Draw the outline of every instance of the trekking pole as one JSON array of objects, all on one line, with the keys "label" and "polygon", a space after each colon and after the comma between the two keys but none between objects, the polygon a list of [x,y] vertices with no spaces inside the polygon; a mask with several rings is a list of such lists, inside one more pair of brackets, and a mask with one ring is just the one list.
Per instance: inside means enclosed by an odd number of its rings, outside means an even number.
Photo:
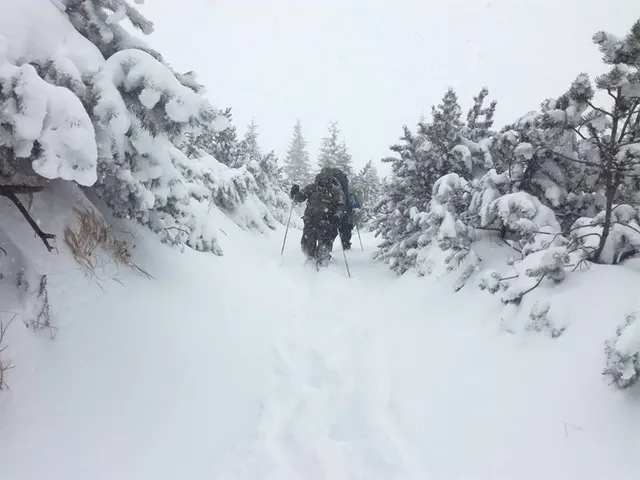
[{"label": "trekking pole", "polygon": [[361,246],[361,250],[364,251],[359,228],[357,220],[357,219],[354,215],[354,221],[356,228],[359,240],[359,242]]},{"label": "trekking pole", "polygon": [[287,237],[288,231],[290,224],[291,219],[294,206],[294,203],[292,202],[290,211],[289,215],[286,229],[282,247],[281,254],[282,256],[284,251]]},{"label": "trekking pole", "polygon": [[[342,249],[343,252],[343,256],[345,264],[349,278],[353,278],[351,276],[349,267],[347,259],[346,254],[344,247]],[[341,242],[342,240],[342,235],[341,237]]]}]

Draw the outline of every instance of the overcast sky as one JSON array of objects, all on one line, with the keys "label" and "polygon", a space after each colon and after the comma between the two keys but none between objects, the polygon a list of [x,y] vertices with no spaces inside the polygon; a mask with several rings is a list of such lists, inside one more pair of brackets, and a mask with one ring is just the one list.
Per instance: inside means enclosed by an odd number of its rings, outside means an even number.
[{"label": "overcast sky", "polygon": [[284,157],[296,118],[300,118],[313,162],[317,155],[320,140],[331,120],[337,121],[357,167],[389,155],[388,146],[398,139],[403,124],[414,126],[422,112],[427,115],[449,86],[455,88],[465,112],[483,84],[489,88],[491,98],[498,100],[496,119],[502,125],[537,107],[543,99],[563,93],[578,73],[599,74],[603,69],[597,47],[591,43],[592,34],[602,29],[623,35],[640,15],[640,0],[310,0],[148,0],[140,8],[156,25],[156,33],[147,39],[179,71],[195,70],[216,107],[231,107],[240,135],[254,116],[258,124],[263,147]]}]

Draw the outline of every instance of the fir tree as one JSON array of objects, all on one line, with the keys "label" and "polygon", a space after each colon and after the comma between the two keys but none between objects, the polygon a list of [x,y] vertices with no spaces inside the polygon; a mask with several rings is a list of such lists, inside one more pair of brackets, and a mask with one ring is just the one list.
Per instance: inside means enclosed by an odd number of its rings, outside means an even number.
[{"label": "fir tree", "polygon": [[[161,54],[152,48],[139,38],[129,34],[119,23],[126,19],[139,31],[145,35],[150,35],[154,30],[154,24],[132,6],[130,0],[65,0],[66,6],[66,13],[73,26],[86,38],[95,45],[106,59],[107,59],[120,50],[133,49],[144,51],[171,71],[181,84],[197,92],[202,93],[202,86],[195,81],[195,74],[191,72],[180,74],[174,71],[164,60]],[[143,3],[139,0],[134,0],[138,3]]]},{"label": "fir tree", "polygon": [[231,166],[237,166],[239,163],[239,142],[237,138],[237,133],[235,125],[232,122],[233,120],[230,107],[224,113],[229,123],[228,129],[214,131],[212,137],[211,153],[217,160],[226,165]]},{"label": "fir tree", "polygon": [[[484,167],[492,165],[491,156],[486,142],[480,142],[479,137],[484,134],[482,129],[489,133],[494,107],[483,109],[482,102],[486,95],[483,90],[477,99],[473,111],[469,116],[472,120],[472,129],[461,121],[462,113],[455,92],[450,89],[445,94],[440,105],[432,107],[431,123],[427,123],[422,118],[418,125],[418,131],[415,135],[405,126],[404,144],[391,147],[401,157],[385,160],[392,163],[392,177],[387,186],[384,198],[378,206],[374,223],[377,235],[382,236],[383,240],[379,247],[377,258],[388,262],[392,269],[401,274],[414,264],[421,236],[426,226],[423,215],[429,210],[435,185],[441,177],[456,172],[463,180],[473,177],[474,166],[479,163]],[[478,143],[466,137],[473,131]],[[483,122],[478,118],[482,115],[489,115]]]},{"label": "fir tree", "polygon": [[344,140],[340,143],[338,151],[338,155],[335,166],[340,169],[350,178],[353,176],[352,157],[348,151],[346,141]]},{"label": "fir tree", "polygon": [[362,207],[359,213],[359,219],[362,224],[369,221],[373,215],[374,209],[378,202],[381,191],[381,182],[376,169],[371,159],[354,178],[352,185],[353,192],[359,200]]},{"label": "fir tree", "polygon": [[311,179],[311,170],[308,151],[307,150],[307,143],[303,136],[301,124],[299,119],[294,126],[293,138],[289,146],[284,163],[284,172],[291,183],[295,183],[303,185],[308,183]]},{"label": "fir tree", "polygon": [[251,122],[247,127],[247,131],[241,144],[240,151],[240,156],[242,164],[246,164],[252,161],[256,161],[259,162],[262,156],[261,149],[258,142],[259,135],[258,130],[258,126],[253,118]]},{"label": "fir tree", "polygon": [[400,250],[400,245],[410,234],[412,223],[409,213],[411,207],[415,207],[421,211],[425,210],[429,202],[428,183],[432,180],[420,170],[426,165],[422,160],[425,150],[429,151],[430,145],[423,135],[414,135],[408,127],[404,126],[404,134],[401,138],[402,142],[389,148],[399,156],[384,158],[383,162],[391,164],[392,175],[387,184],[383,195],[375,209],[375,218],[372,224],[376,237],[383,237],[374,257],[389,264],[397,273],[404,273],[411,263],[399,260]]},{"label": "fir tree", "polygon": [[[135,219],[160,235],[163,241],[173,244],[186,244],[196,249],[219,252],[212,230],[203,227],[214,186],[214,176],[210,169],[195,156],[191,158],[184,154],[190,141],[225,129],[229,120],[209,104],[192,73],[179,75],[163,60],[160,54],[129,34],[118,22],[127,19],[144,34],[152,33],[152,24],[125,0],[68,0],[67,5],[68,17],[78,32],[96,45],[106,60],[98,72],[85,79],[87,90],[84,100],[93,121],[98,152],[98,179],[95,187],[99,195],[117,216]],[[205,151],[211,147],[204,142]]]},{"label": "fir tree", "polygon": [[488,107],[484,107],[484,102],[489,93],[488,88],[482,88],[478,96],[474,97],[474,104],[467,114],[467,136],[470,141],[477,142],[490,136],[493,123],[493,119],[497,103],[495,100],[490,103]]},{"label": "fir tree", "polygon": [[463,150],[455,151],[454,148],[460,144],[464,125],[461,119],[462,112],[458,103],[457,94],[450,88],[445,94],[441,103],[437,106],[432,107],[432,118],[430,123],[420,123],[417,130],[428,139],[430,147],[421,161],[425,164],[424,169],[428,173],[423,177],[427,179],[427,196],[431,196],[431,188],[439,177],[448,173],[458,173],[464,176],[470,174],[472,167],[471,157]]},{"label": "fir tree", "polygon": [[321,140],[321,145],[318,160],[318,167],[321,169],[325,167],[337,167],[342,155],[344,154],[341,148],[339,137],[340,132],[337,125],[337,122],[331,122],[328,128],[329,134]]}]

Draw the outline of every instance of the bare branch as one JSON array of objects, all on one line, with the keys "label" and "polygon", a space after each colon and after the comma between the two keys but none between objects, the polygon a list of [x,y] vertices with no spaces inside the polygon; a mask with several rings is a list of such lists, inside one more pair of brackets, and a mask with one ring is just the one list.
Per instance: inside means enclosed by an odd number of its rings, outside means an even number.
[{"label": "bare branch", "polygon": [[621,143],[627,133],[627,129],[630,123],[630,121],[634,114],[635,112],[637,115],[636,109],[640,103],[640,99],[637,99],[633,101],[633,102],[629,112],[628,112],[626,120],[621,130],[620,136],[618,140]]},{"label": "bare branch", "polygon": [[49,244],[49,240],[56,239],[55,235],[46,233],[41,230],[36,221],[32,218],[30,214],[16,195],[16,193],[31,193],[41,191],[43,187],[14,186],[0,185],[0,196],[4,196],[10,199],[15,205],[44,244],[50,253],[55,248]]},{"label": "bare branch", "polygon": [[597,107],[590,101],[586,103],[594,110],[605,115],[613,118],[613,114],[601,108]]},{"label": "bare branch", "polygon": [[588,140],[588,138],[581,132],[580,132],[578,128],[571,126],[569,126],[569,129],[579,136],[584,140]]},{"label": "bare branch", "polygon": [[623,147],[638,144],[640,144],[640,140],[635,140],[633,141],[632,141],[621,143],[617,146],[619,147]]},{"label": "bare branch", "polygon": [[[10,360],[2,360],[0,357],[0,390],[9,389],[9,387],[4,378],[5,372],[15,367]],[[10,320],[5,324],[0,319],[0,353],[2,353],[6,350],[8,346],[6,345],[3,346],[4,341],[4,337],[8,328],[16,317],[18,314],[14,314]]]}]

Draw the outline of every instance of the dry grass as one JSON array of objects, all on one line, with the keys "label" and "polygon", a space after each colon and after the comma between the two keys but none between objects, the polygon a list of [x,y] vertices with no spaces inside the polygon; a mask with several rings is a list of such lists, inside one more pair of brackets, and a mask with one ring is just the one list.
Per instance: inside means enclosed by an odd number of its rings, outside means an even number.
[{"label": "dry grass", "polygon": [[9,389],[5,376],[6,372],[14,367],[10,360],[3,360],[3,353],[7,350],[8,346],[4,344],[4,336],[8,328],[14,319],[16,315],[15,315],[5,324],[0,318],[0,391]]},{"label": "dry grass", "polygon": [[90,208],[74,208],[78,222],[78,226],[75,230],[67,226],[64,231],[64,241],[70,250],[74,258],[78,263],[89,271],[94,272],[96,267],[96,258],[95,253],[97,248],[102,245],[106,244],[108,236],[108,230],[105,222]]},{"label": "dry grass", "polygon": [[74,208],[78,222],[77,228],[73,229],[67,225],[64,231],[64,241],[70,250],[75,260],[91,273],[95,275],[95,270],[98,265],[97,249],[102,248],[116,264],[125,265],[143,274],[149,278],[153,278],[150,274],[133,262],[131,252],[127,243],[116,238],[110,230],[103,218],[93,209],[87,207]]}]

